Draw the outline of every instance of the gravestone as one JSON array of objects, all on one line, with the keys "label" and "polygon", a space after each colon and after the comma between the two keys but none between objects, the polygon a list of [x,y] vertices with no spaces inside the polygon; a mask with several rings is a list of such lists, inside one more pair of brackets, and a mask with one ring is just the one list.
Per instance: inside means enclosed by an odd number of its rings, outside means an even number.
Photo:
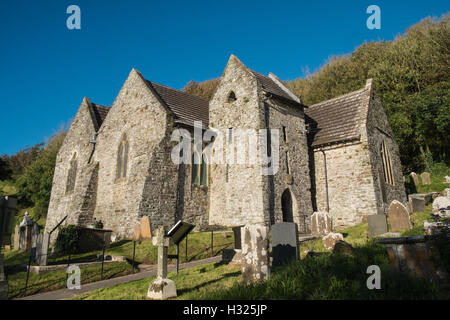
[{"label": "gravestone", "polygon": [[8,296],[8,284],[6,278],[5,280],[4,270],[3,265],[4,267],[4,261],[3,254],[0,254],[0,300],[7,300]]},{"label": "gravestone", "polygon": [[278,223],[272,226],[272,253],[273,259],[272,266],[278,266],[289,262],[292,260],[298,260],[299,258],[298,230],[296,224],[292,222],[281,222],[283,223]]},{"label": "gravestone", "polygon": [[177,296],[175,284],[173,280],[167,279],[167,269],[168,251],[168,247],[170,244],[170,238],[166,237],[166,227],[162,226],[157,229],[156,235],[153,239],[153,245],[158,246],[158,259],[157,278],[150,283],[147,295],[147,298],[161,300],[172,298]]},{"label": "gravestone", "polygon": [[143,217],[142,217],[140,222],[141,230],[141,239],[151,239],[152,235],[151,234],[151,225],[149,217],[145,216]]},{"label": "gravestone", "polygon": [[232,230],[234,234],[234,248],[237,249],[241,249],[241,230],[242,226],[236,226],[238,227],[233,227]]},{"label": "gravestone", "polygon": [[318,236],[325,235],[331,232],[332,230],[332,220],[328,212],[314,212],[311,217],[311,231],[313,235]]},{"label": "gravestone", "polygon": [[372,237],[374,237],[388,232],[387,222],[386,217],[384,214],[378,214],[374,215],[369,215],[368,218],[369,232]]},{"label": "gravestone", "polygon": [[421,176],[422,184],[427,185],[431,184],[430,173],[426,172],[422,173]]},{"label": "gravestone", "polygon": [[18,250],[20,247],[20,228],[18,223],[15,228],[14,237],[14,250]]},{"label": "gravestone", "polygon": [[388,211],[388,218],[390,226],[390,231],[400,231],[411,228],[411,224],[408,209],[400,202],[396,200],[391,202]]},{"label": "gravestone", "polygon": [[42,254],[43,242],[44,238],[44,234],[43,233],[39,233],[36,237],[36,243],[35,241],[36,250],[36,254],[35,261],[39,264],[40,264],[42,257],[41,259]]},{"label": "gravestone", "polygon": [[344,239],[343,235],[340,233],[336,233],[330,232],[329,234],[325,235],[322,239],[323,244],[326,249],[330,251],[333,250],[337,241],[343,241]]},{"label": "gravestone", "polygon": [[269,262],[268,251],[269,247],[268,232],[268,227],[257,225],[247,225],[241,228],[242,248],[242,261],[241,265],[242,269],[242,279],[244,283],[253,283],[259,281],[264,281],[268,279],[270,270],[269,269]]},{"label": "gravestone", "polygon": [[411,212],[421,212],[425,211],[425,199],[420,197],[418,197],[410,196],[410,202]]},{"label": "gravestone", "polygon": [[410,175],[410,176],[413,181],[415,186],[417,186],[419,184],[419,180],[417,174],[415,172],[411,172]]},{"label": "gravestone", "polygon": [[20,237],[19,248],[22,250],[30,250],[32,246],[32,230],[34,223],[29,216],[29,212],[25,212],[25,215],[22,221],[19,226],[20,228]]}]

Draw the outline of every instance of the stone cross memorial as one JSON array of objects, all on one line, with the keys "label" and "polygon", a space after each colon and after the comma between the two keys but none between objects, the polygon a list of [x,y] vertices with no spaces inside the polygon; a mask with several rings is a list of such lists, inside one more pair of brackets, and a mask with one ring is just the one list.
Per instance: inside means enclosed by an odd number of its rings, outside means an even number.
[{"label": "stone cross memorial", "polygon": [[388,211],[388,218],[390,226],[391,231],[395,232],[400,231],[411,228],[411,225],[409,213],[407,209],[401,202],[395,200],[391,202]]},{"label": "stone cross memorial", "polygon": [[283,223],[278,223],[272,226],[272,253],[273,259],[272,266],[278,266],[287,263],[292,260],[298,260],[299,258],[298,230],[296,224],[291,222],[281,222]]},{"label": "stone cross memorial", "polygon": [[147,298],[161,300],[172,298],[177,296],[175,284],[173,280],[167,279],[167,270],[168,252],[168,248],[170,244],[170,238],[166,237],[166,229],[163,225],[157,229],[156,237],[153,237],[153,245],[158,246],[158,259],[157,278],[150,283],[147,295]]},{"label": "stone cross memorial", "polygon": [[268,227],[257,225],[247,225],[241,228],[242,250],[242,261],[241,265],[242,269],[242,279],[244,283],[250,283],[267,280],[269,276],[269,261],[268,252],[269,246]]}]

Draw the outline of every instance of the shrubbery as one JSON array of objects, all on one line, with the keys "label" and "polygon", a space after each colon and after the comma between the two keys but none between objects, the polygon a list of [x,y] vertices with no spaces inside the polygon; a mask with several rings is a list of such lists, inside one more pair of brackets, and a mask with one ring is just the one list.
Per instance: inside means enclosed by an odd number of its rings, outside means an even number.
[{"label": "shrubbery", "polygon": [[58,235],[55,244],[54,249],[54,253],[57,255],[73,254],[78,252],[80,248],[78,248],[83,228],[79,226],[73,225],[63,226],[59,227],[58,231]]}]

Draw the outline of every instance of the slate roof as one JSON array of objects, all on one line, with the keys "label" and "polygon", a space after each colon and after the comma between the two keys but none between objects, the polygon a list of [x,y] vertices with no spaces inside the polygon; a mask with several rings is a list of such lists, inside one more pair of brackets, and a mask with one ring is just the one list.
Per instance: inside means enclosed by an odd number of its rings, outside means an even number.
[{"label": "slate roof", "polygon": [[206,128],[209,124],[209,102],[202,98],[188,94],[184,92],[162,85],[156,83],[151,81],[145,80],[150,89],[154,91],[159,97],[173,113],[177,121],[193,126],[193,121],[202,121],[202,125]]},{"label": "slate roof", "polygon": [[360,138],[359,128],[367,115],[368,101],[368,95],[370,91],[370,85],[364,88],[311,106],[305,110],[306,120],[309,126],[309,142],[312,147],[317,147],[322,145],[358,139]]},{"label": "slate roof", "polygon": [[105,106],[94,103],[88,98],[86,97],[85,99],[88,105],[92,120],[94,125],[95,131],[98,131],[107,115],[110,109],[110,107]]},{"label": "slate roof", "polygon": [[263,90],[283,99],[285,99],[295,103],[298,104],[298,101],[296,101],[286,92],[274,81],[269,77],[263,75],[255,71],[248,68],[247,68],[256,78],[258,82],[261,86]]},{"label": "slate roof", "polygon": [[104,106],[97,104],[91,102],[91,103],[93,106],[94,116],[95,114],[95,119],[97,122],[99,129],[100,127],[107,115],[110,109],[110,107]]}]

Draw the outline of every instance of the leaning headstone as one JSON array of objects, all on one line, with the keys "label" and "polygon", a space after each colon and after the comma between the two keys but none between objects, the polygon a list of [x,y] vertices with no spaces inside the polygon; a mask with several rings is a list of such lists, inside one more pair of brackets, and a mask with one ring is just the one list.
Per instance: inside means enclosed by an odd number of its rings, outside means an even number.
[{"label": "leaning headstone", "polygon": [[18,250],[20,247],[20,228],[18,223],[15,228],[14,237],[14,250]]},{"label": "leaning headstone", "polygon": [[354,251],[352,246],[348,243],[342,240],[338,240],[335,244],[333,249],[333,253],[344,254],[342,255],[352,256],[354,255]]},{"label": "leaning headstone", "polygon": [[166,229],[164,226],[160,226],[157,231],[156,237],[153,238],[153,245],[158,246],[158,259],[157,278],[150,283],[147,295],[147,298],[161,300],[172,298],[177,296],[176,287],[174,281],[167,278],[167,268],[168,252],[168,248],[170,244],[170,238],[166,237]]},{"label": "leaning headstone", "polygon": [[44,231],[44,232],[42,235],[42,242],[38,257],[38,264],[41,266],[45,266],[47,265],[48,257],[49,253],[50,235],[49,233]]},{"label": "leaning headstone", "polygon": [[268,248],[269,244],[268,237],[268,227],[257,225],[247,225],[241,228],[242,236],[242,261],[241,265],[242,269],[242,279],[244,283],[250,283],[267,280],[269,276],[269,265]]},{"label": "leaning headstone", "polygon": [[383,214],[377,214],[375,215],[369,215],[368,218],[369,234],[373,237],[389,232],[388,231],[386,216]]},{"label": "leaning headstone", "polygon": [[322,241],[325,248],[326,249],[330,251],[333,250],[335,245],[337,241],[343,241],[344,239],[343,235],[340,233],[332,233],[332,232],[322,238]]},{"label": "leaning headstone", "polygon": [[418,176],[415,172],[411,172],[410,174],[411,180],[412,178],[415,186],[419,185],[419,181]]},{"label": "leaning headstone", "polygon": [[422,173],[421,176],[422,184],[427,185],[431,184],[430,173],[426,172]]},{"label": "leaning headstone", "polygon": [[272,253],[273,259],[272,266],[278,266],[289,262],[292,260],[298,260],[299,258],[298,231],[297,226],[294,222],[283,222],[272,225]]},{"label": "leaning headstone", "polygon": [[409,213],[407,209],[401,202],[395,200],[391,202],[388,211],[388,218],[390,226],[391,231],[399,231],[411,228],[411,225]]},{"label": "leaning headstone", "polygon": [[331,232],[332,230],[332,220],[328,212],[314,212],[311,216],[311,231],[313,235],[318,236],[327,234]]}]

